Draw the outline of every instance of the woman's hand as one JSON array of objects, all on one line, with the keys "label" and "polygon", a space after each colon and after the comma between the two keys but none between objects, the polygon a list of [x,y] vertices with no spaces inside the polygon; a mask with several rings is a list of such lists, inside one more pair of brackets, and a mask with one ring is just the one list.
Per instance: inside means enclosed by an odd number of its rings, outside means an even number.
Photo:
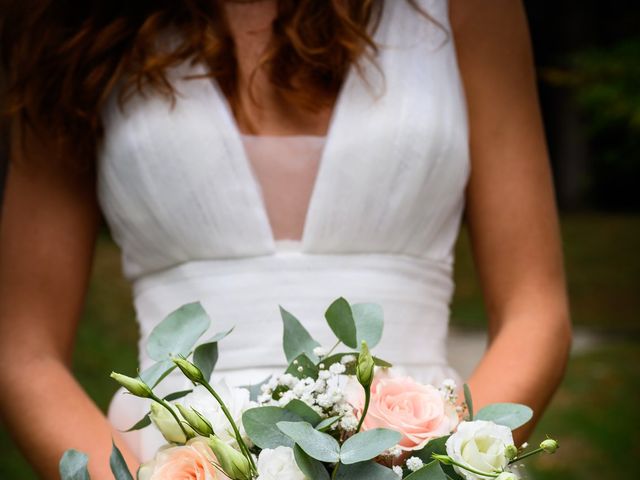
[{"label": "woman's hand", "polygon": [[70,447],[89,453],[91,474],[94,479],[112,479],[108,460],[113,436],[132,468],[136,466],[136,459],[124,446],[103,415],[77,383],[70,372],[74,338],[87,286],[99,216],[95,198],[92,169],[74,170],[71,162],[55,158],[54,149],[46,147],[30,135],[25,140],[30,149],[24,152],[17,132],[13,137],[12,163],[8,175],[0,225],[0,391],[0,415],[27,458],[43,478],[58,478],[58,463],[63,452]]},{"label": "woman's hand", "polygon": [[515,433],[519,443],[527,438],[563,376],[570,345],[571,331],[560,237],[551,175],[536,91],[535,74],[525,13],[521,3],[510,0],[450,0],[451,18],[468,103],[472,165],[467,194],[467,218],[475,260],[488,312],[490,345],[469,381],[477,409],[489,403],[510,401],[530,405],[536,413],[535,420]]}]

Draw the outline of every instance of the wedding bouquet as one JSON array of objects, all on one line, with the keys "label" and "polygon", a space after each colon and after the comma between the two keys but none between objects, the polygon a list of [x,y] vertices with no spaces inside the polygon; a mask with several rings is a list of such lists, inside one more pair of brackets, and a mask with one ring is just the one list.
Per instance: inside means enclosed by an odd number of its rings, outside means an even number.
[{"label": "wedding bouquet", "polygon": [[[455,382],[446,379],[441,386],[424,385],[396,372],[390,363],[370,354],[382,336],[383,318],[381,306],[367,303],[351,304],[341,297],[330,305],[324,315],[337,340],[329,350],[318,344],[294,315],[280,307],[284,328],[283,347],[288,366],[281,374],[272,376],[256,386],[231,387],[224,381],[210,382],[218,356],[218,343],[232,331],[222,332],[199,344],[200,337],[209,329],[210,319],[199,303],[186,304],[165,318],[151,333],[146,347],[148,355],[157,362],[134,378],[113,372],[111,376],[134,395],[150,399],[150,412],[131,429],[145,428],[153,423],[167,441],[151,461],[142,465],[137,472],[137,480],[193,479],[270,480],[399,480],[484,480],[488,479],[509,480],[518,478],[517,467],[524,458],[540,452],[554,453],[559,444],[548,438],[535,450],[515,446],[511,432],[531,419],[532,410],[523,405],[508,403],[490,404],[474,414],[470,390],[465,384],[459,396]],[[86,454],[69,449],[60,460],[61,479],[88,478]],[[173,393],[160,399],[153,389],[176,367],[194,384],[193,389]],[[116,480],[133,479],[120,453],[114,444],[110,465]]]}]

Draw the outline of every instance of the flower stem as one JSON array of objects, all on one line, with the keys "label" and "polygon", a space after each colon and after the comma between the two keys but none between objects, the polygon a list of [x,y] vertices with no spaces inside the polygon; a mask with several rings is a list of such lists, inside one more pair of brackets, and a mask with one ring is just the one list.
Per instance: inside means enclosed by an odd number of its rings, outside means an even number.
[{"label": "flower stem", "polygon": [[368,411],[371,397],[371,394],[370,387],[364,387],[365,389],[365,402],[363,410],[355,433],[357,434],[361,429],[363,422]]},{"label": "flower stem", "polygon": [[339,339],[327,353],[328,354],[324,355],[324,358],[329,357],[333,352],[341,343],[341,342]]},{"label": "flower stem", "polygon": [[530,456],[534,455],[543,451],[543,449],[542,448],[538,448],[534,450],[533,450],[515,458],[508,463],[510,464],[519,461]]},{"label": "flower stem", "polygon": [[333,480],[335,479],[338,471],[339,470],[340,462],[337,462],[335,466],[332,473],[331,478]]},{"label": "flower stem", "polygon": [[158,397],[153,393],[150,398],[161,405],[170,412],[173,417],[176,421],[184,434],[186,439],[189,439],[191,436],[186,430],[182,422],[173,409],[166,401]]},{"label": "flower stem", "polygon": [[499,476],[499,474],[493,473],[483,472],[475,469],[467,465],[458,462],[449,457],[449,458],[448,462],[459,467],[477,475],[484,476],[492,478],[495,478]]},{"label": "flower stem", "polygon": [[202,384],[216,400],[220,406],[223,412],[233,429],[236,439],[241,450],[249,462],[254,473],[257,473],[257,467],[249,450],[242,438],[239,430],[234,420],[223,401],[216,391],[212,387],[206,380],[201,382]]}]

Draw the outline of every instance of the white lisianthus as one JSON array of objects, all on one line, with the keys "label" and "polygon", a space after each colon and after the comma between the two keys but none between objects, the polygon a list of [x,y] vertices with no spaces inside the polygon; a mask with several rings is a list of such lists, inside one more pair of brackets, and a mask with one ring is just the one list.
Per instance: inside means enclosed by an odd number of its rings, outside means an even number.
[{"label": "white lisianthus", "polygon": [[274,449],[263,449],[260,453],[258,459],[258,476],[257,480],[307,480],[307,478],[297,465],[294,455],[293,450],[288,447],[280,446]]},{"label": "white lisianthus", "polygon": [[[457,431],[446,441],[446,449],[449,457],[459,463],[480,471],[490,473],[503,470],[507,466],[509,461],[505,452],[507,446],[514,444],[511,430],[507,427],[488,421],[477,420],[469,422],[461,422],[458,426]],[[480,476],[454,465],[457,473],[467,480],[486,480],[487,476]]]},{"label": "white lisianthus", "polygon": [[[171,443],[184,444],[188,439],[180,426],[168,410],[163,406],[156,402],[152,402],[150,409],[150,418],[156,427],[167,441]],[[195,436],[195,432],[187,425],[183,425],[186,431],[194,436]],[[176,409],[173,409],[177,416],[181,418],[180,412]]]},{"label": "white lisianthus", "polygon": [[[193,392],[183,398],[182,404],[187,407],[191,407],[201,414],[211,425],[215,434],[219,439],[233,447],[238,448],[234,432],[221,407],[212,395],[203,386],[199,385],[194,388]],[[223,380],[211,385],[224,402],[239,430],[243,439],[247,445],[252,445],[242,425],[242,416],[245,411],[258,405],[250,400],[250,393],[247,389],[231,387]]]}]

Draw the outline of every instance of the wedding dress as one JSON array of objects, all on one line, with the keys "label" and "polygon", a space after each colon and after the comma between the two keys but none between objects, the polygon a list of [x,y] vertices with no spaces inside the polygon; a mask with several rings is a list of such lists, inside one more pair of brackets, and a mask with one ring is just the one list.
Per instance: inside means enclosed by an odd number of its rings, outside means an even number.
[{"label": "wedding dress", "polygon": [[[235,330],[219,344],[220,354],[214,377],[226,377],[232,385],[258,382],[285,365],[279,304],[299,318],[317,341],[330,347],[334,338],[323,317],[325,308],[340,295],[352,302],[377,302],[384,310],[385,332],[374,352],[423,382],[439,382],[447,377],[460,378],[447,364],[445,345],[452,292],[453,250],[464,204],[464,192],[470,170],[466,107],[445,0],[420,0],[420,4],[437,22],[424,18],[403,0],[385,1],[383,15],[373,37],[381,49],[374,63],[364,60],[362,73],[352,66],[338,95],[326,139],[271,139],[271,147],[288,143],[290,154],[270,155],[283,161],[265,169],[266,139],[242,137],[220,88],[209,78],[183,78],[205,72],[205,66],[186,63],[169,72],[179,94],[173,106],[159,95],[136,95],[120,110],[115,97],[103,111],[105,133],[98,160],[98,197],[113,236],[123,251],[123,269],[132,284],[140,338],[140,370],[153,364],[144,349],[145,340],[156,324],[179,305],[199,300],[212,318],[211,334],[235,326]],[[124,430],[141,418],[149,407],[145,401],[117,393],[107,414],[114,427]],[[163,439],[151,428],[123,435],[142,460],[150,458]],[[189,383],[178,374],[169,376],[160,386],[166,390],[184,390]],[[306,167],[281,174],[296,161],[306,162]],[[286,238],[275,238],[274,225]]]}]

